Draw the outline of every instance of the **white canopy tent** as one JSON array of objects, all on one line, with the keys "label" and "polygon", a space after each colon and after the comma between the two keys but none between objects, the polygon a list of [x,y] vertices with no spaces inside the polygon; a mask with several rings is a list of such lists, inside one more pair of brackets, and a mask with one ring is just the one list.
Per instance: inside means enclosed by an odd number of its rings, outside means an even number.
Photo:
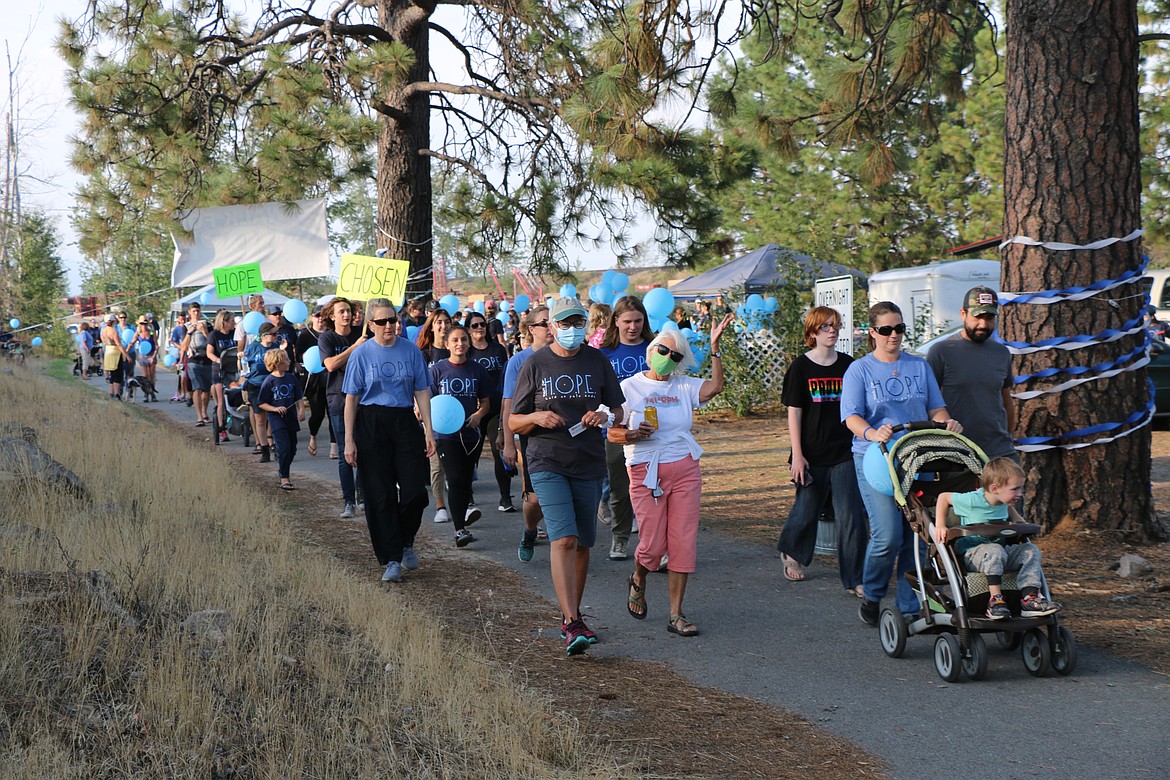
[{"label": "white canopy tent", "polygon": [[[235,313],[241,313],[242,303],[240,296],[221,300],[215,295],[215,284],[208,284],[172,302],[169,308],[173,315],[185,310],[191,302],[200,302],[205,314],[212,313],[221,308],[225,308]],[[265,287],[262,293],[266,305],[277,304],[284,305],[289,298]],[[209,294],[209,299],[205,304],[202,300],[203,294]]]}]

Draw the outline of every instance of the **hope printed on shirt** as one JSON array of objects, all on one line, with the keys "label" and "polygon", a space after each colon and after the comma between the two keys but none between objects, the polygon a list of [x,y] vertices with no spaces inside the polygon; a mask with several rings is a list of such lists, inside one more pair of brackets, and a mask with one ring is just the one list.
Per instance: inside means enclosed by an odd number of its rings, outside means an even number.
[{"label": "hope printed on shirt", "polygon": [[379,379],[397,379],[401,378],[412,379],[414,371],[410,362],[403,360],[384,360],[371,363],[367,368],[367,375],[371,381]]},{"label": "hope printed on shirt", "polygon": [[881,379],[870,379],[868,385],[870,395],[877,403],[888,402],[899,402],[909,398],[925,398],[928,392],[925,377],[921,375],[896,375]]},{"label": "hope printed on shirt", "polygon": [[609,358],[612,367],[619,381],[629,377],[648,368],[644,354],[636,355],[616,355]]},{"label": "hope printed on shirt", "polygon": [[479,398],[478,385],[478,381],[476,377],[450,376],[441,379],[438,383],[439,390],[441,395],[449,395],[464,398]]},{"label": "hope printed on shirt", "polygon": [[561,374],[542,378],[540,382],[540,387],[543,397],[548,400],[561,399],[596,398],[598,393],[594,388],[595,378],[590,374]]},{"label": "hope printed on shirt", "polygon": [[[271,390],[273,401],[285,401],[293,398],[295,394],[295,385],[287,383],[278,383],[272,385]],[[272,405],[281,405],[275,403]]]},{"label": "hope printed on shirt", "polygon": [[827,377],[817,378],[808,378],[808,391],[813,403],[823,403],[840,402],[843,383],[843,379],[836,377]]},{"label": "hope printed on shirt", "polygon": [[499,355],[493,354],[474,358],[475,362],[481,365],[486,371],[494,373],[504,368],[504,364]]}]

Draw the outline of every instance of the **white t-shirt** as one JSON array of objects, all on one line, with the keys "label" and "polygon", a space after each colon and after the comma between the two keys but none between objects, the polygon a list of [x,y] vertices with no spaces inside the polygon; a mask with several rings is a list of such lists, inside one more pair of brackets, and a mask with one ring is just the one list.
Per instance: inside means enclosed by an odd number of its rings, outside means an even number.
[{"label": "white t-shirt", "polygon": [[648,438],[623,448],[627,464],[632,465],[651,462],[672,463],[687,457],[700,458],[702,451],[691,433],[694,409],[700,407],[699,394],[704,380],[700,378],[673,374],[666,381],[651,380],[642,371],[624,380],[620,385],[626,400],[624,407],[628,428],[635,429],[644,419],[644,412],[648,405],[657,408],[658,430]]}]

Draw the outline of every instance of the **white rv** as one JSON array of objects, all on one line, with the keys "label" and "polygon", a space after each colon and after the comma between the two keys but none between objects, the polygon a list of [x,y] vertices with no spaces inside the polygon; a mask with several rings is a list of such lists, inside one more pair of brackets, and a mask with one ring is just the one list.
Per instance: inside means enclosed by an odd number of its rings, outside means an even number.
[{"label": "white rv", "polygon": [[1000,264],[998,260],[975,259],[961,259],[935,262],[926,265],[894,269],[873,274],[869,279],[868,298],[871,305],[880,301],[892,301],[902,310],[907,329],[907,340],[910,345],[917,345],[937,335],[960,325],[959,314],[965,293],[974,286],[986,286],[1000,292]]}]

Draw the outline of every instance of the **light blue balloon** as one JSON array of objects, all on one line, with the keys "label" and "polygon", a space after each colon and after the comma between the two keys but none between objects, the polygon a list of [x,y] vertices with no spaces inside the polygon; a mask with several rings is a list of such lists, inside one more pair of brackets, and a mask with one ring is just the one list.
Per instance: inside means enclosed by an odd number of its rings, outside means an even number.
[{"label": "light blue balloon", "polygon": [[43,343],[43,339],[39,336],[32,339],[31,344],[34,347],[39,347]]},{"label": "light blue balloon", "polygon": [[506,324],[509,320],[509,316],[507,312],[501,311],[496,313],[495,319],[500,322]]},{"label": "light blue balloon", "polygon": [[420,327],[416,325],[410,325],[405,328],[405,334],[408,340],[412,341],[412,342],[416,340]]},{"label": "light blue balloon", "polygon": [[19,328],[21,324],[20,320],[16,318],[9,319],[9,324],[10,328],[15,329]]},{"label": "light blue balloon", "polygon": [[688,328],[681,328],[680,333],[690,342],[696,340],[696,335],[695,331],[691,328],[687,327]]},{"label": "light blue balloon", "polygon": [[483,301],[475,301],[473,304],[473,311],[481,314],[485,313],[485,305]]},{"label": "light blue balloon", "polygon": [[604,272],[601,278],[600,285],[611,290],[613,289],[613,280],[617,273],[617,270],[609,269]]},{"label": "light blue balloon", "polygon": [[651,330],[657,333],[661,331],[663,327],[664,323],[664,319],[656,317],[650,317],[649,322]]},{"label": "light blue balloon", "polygon": [[887,459],[880,446],[875,443],[868,447],[863,458],[863,475],[873,489],[883,495],[894,496],[894,487]]},{"label": "light blue balloon", "polygon": [[665,318],[669,316],[675,307],[674,296],[665,288],[658,287],[648,291],[643,299],[643,304],[649,316],[660,318]]},{"label": "light blue balloon", "polygon": [[154,349],[153,345],[148,341],[140,341],[138,344],[138,350],[139,354],[145,357],[153,353]]},{"label": "light blue balloon", "polygon": [[453,316],[459,311],[460,306],[458,297],[453,294],[447,294],[440,299],[439,303],[441,307]]},{"label": "light blue balloon", "polygon": [[266,322],[265,316],[261,313],[257,311],[250,311],[242,317],[241,325],[246,333],[252,335],[257,335],[261,326]]},{"label": "light blue balloon", "polygon": [[679,331],[678,324],[668,318],[662,322],[662,327],[660,328],[660,332],[675,331]]},{"label": "light blue balloon", "polygon": [[202,306],[206,307],[210,303],[212,299],[210,292],[204,292],[199,296],[199,300]]},{"label": "light blue balloon", "polygon": [[452,395],[439,395],[431,398],[431,419],[434,432],[442,434],[454,434],[462,428],[465,422],[465,411],[461,403]]},{"label": "light blue balloon", "polygon": [[626,273],[615,272],[615,273],[610,282],[610,287],[614,292],[618,293],[625,291],[629,283],[629,277]]},{"label": "light blue balloon", "polygon": [[134,330],[127,328],[121,332],[121,339],[123,346],[129,346],[134,337]]},{"label": "light blue balloon", "polygon": [[562,285],[559,292],[561,297],[568,297],[577,298],[577,288],[572,283],[567,283]]},{"label": "light blue balloon", "polygon": [[167,348],[166,354],[177,359],[179,355],[178,347],[172,345]]},{"label": "light blue balloon", "polygon": [[504,312],[509,311],[510,307],[510,303],[506,300],[501,300],[499,303],[499,311]]},{"label": "light blue balloon", "polygon": [[290,323],[299,324],[304,323],[308,318],[308,307],[304,302],[298,299],[292,299],[285,304],[283,310],[283,315]]},{"label": "light blue balloon", "polygon": [[595,302],[607,305],[612,304],[614,298],[612,289],[606,284],[599,283],[593,287],[590,293],[590,298]]},{"label": "light blue balloon", "polygon": [[769,296],[764,299],[764,311],[769,314],[775,313],[778,309],[778,300],[773,296]]},{"label": "light blue balloon", "polygon": [[553,297],[550,296],[546,298],[546,305],[551,310],[556,301]]},{"label": "light blue balloon", "polygon": [[530,309],[531,301],[528,295],[525,294],[517,295],[514,303],[516,311],[523,313]]},{"label": "light blue balloon", "polygon": [[762,311],[764,307],[764,299],[762,295],[758,294],[750,294],[745,303],[745,307],[750,311]]},{"label": "light blue balloon", "polygon": [[312,374],[318,374],[325,371],[319,349],[316,345],[306,350],[302,357],[302,363],[307,371]]},{"label": "light blue balloon", "polygon": [[164,355],[163,362],[164,366],[168,367],[172,367],[177,363],[177,358],[170,354]]}]

